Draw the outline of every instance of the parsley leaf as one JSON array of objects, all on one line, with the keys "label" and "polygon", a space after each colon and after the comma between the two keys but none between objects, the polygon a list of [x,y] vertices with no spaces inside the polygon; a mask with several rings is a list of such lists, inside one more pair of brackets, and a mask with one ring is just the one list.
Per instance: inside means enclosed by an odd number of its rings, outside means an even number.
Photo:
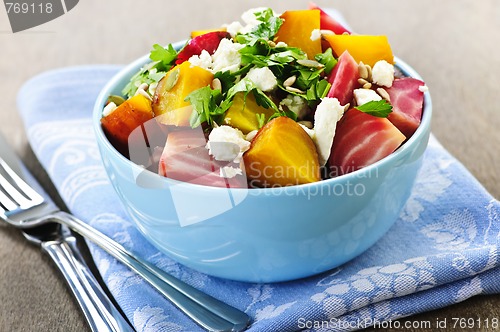
[{"label": "parsley leaf", "polygon": [[190,118],[190,124],[192,128],[198,127],[201,123],[206,122],[211,126],[213,126],[213,122],[219,123],[225,111],[222,111],[218,104],[220,102],[221,96],[220,90],[212,90],[209,86],[205,86],[190,93],[185,99],[185,101],[189,101],[193,107],[193,111]]},{"label": "parsley leaf", "polygon": [[129,82],[122,91],[122,94],[126,97],[130,97],[134,95],[141,84],[145,83],[149,85],[156,83],[165,76],[166,72],[171,69],[177,56],[177,53],[171,44],[164,48],[157,44],[155,44],[150,54],[150,59],[153,61],[145,66],[138,72],[132,76]]},{"label": "parsley leaf", "polygon": [[356,109],[363,112],[377,117],[386,118],[392,111],[392,105],[386,100],[382,100],[378,101],[371,101],[364,104],[360,106],[356,106]]},{"label": "parsley leaf", "polygon": [[158,44],[154,44],[153,49],[150,54],[150,60],[159,62],[157,68],[167,71],[171,68],[173,62],[177,56],[177,52],[170,43],[166,48],[165,48]]},{"label": "parsley leaf", "polygon": [[275,16],[273,11],[271,8],[267,8],[259,12],[255,12],[254,14],[257,20],[261,22],[251,31],[245,34],[239,34],[235,36],[236,42],[243,44],[248,44],[252,45],[258,41],[259,39],[272,40],[278,31],[282,24],[284,20],[279,17]]},{"label": "parsley leaf", "polygon": [[255,114],[257,119],[258,125],[259,130],[261,128],[265,125],[266,121],[265,120],[266,117],[264,113],[257,113]]},{"label": "parsley leaf", "polygon": [[328,48],[325,52],[321,54],[317,54],[314,59],[325,66],[324,70],[327,75],[331,72],[336,65],[338,61],[335,58],[332,53],[332,49]]}]

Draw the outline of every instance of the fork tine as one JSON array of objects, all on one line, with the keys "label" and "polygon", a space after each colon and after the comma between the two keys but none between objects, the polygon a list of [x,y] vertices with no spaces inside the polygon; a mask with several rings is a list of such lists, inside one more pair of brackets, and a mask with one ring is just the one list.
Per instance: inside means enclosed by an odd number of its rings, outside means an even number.
[{"label": "fork tine", "polygon": [[[22,209],[26,209],[35,205],[41,204],[44,200],[42,196],[40,195],[33,189],[13,171],[11,167],[0,157],[0,165],[5,171],[16,185],[22,192],[22,193],[9,182],[4,176],[0,176],[0,185],[10,196],[18,205]],[[3,198],[0,194],[0,201],[4,204],[2,199],[6,198],[13,204],[14,204],[5,194]],[[13,209],[4,205],[9,211],[18,208],[14,205]]]},{"label": "fork tine", "polygon": [[[11,211],[17,209],[18,207],[11,199],[0,190],[0,204],[4,206],[3,207],[9,211]],[[0,205],[0,211],[2,214],[6,212],[5,211]],[[4,177],[0,175],[0,179]],[[1,183],[0,186],[1,188]]]}]

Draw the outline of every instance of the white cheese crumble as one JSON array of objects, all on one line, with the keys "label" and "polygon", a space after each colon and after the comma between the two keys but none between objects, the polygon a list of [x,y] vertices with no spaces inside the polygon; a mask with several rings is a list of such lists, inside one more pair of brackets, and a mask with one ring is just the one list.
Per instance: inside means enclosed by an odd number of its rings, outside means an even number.
[{"label": "white cheese crumble", "polygon": [[426,85],[422,85],[424,86],[419,86],[418,90],[419,88],[419,92],[420,91],[424,93],[430,90],[429,89]]},{"label": "white cheese crumble", "polygon": [[202,50],[201,54],[199,55],[195,55],[191,56],[188,60],[189,63],[194,66],[198,66],[204,69],[211,71],[212,63],[212,57],[206,50]]},{"label": "white cheese crumble", "polygon": [[374,91],[375,90],[360,88],[362,89],[356,89],[353,91],[355,100],[357,105],[360,106],[367,103],[371,101],[378,101],[382,100],[381,96]]},{"label": "white cheese crumble", "polygon": [[241,63],[241,55],[238,51],[245,46],[238,43],[234,43],[229,39],[225,38],[221,40],[216,51],[211,55],[205,50],[202,51],[200,55],[193,55],[188,60],[192,65],[199,66],[213,73],[228,71],[233,72],[239,70]]},{"label": "white cheese crumble", "polygon": [[[243,34],[249,33],[254,30],[257,26],[261,24],[262,22],[258,20],[255,14],[263,11],[269,9],[265,7],[259,7],[257,8],[250,9],[243,13],[241,17],[245,25],[244,25],[238,21],[233,22],[225,26],[228,33],[233,37],[238,33]],[[275,17],[279,15],[273,11],[273,14]]]},{"label": "white cheese crumble", "polygon": [[310,41],[316,41],[320,39],[322,35],[320,29],[313,29],[311,33],[310,39],[312,40]]},{"label": "white cheese crumble", "polygon": [[320,166],[325,165],[330,155],[337,123],[342,117],[344,113],[344,106],[341,106],[337,98],[324,97],[316,109],[314,117],[314,133],[313,140],[318,151]]},{"label": "white cheese crumble", "polygon": [[219,176],[223,178],[228,178],[228,179],[236,177],[238,175],[242,175],[242,171],[240,168],[236,168],[232,166],[223,166],[225,167],[221,167],[220,170]]},{"label": "white cheese crumble", "polygon": [[226,30],[233,38],[234,38],[239,31],[243,28],[242,24],[238,21],[235,21],[231,23],[226,25],[225,24]]},{"label": "white cheese crumble", "polygon": [[286,42],[278,41],[280,42],[276,43],[276,47],[288,47],[288,44],[284,43]]},{"label": "white cheese crumble", "polygon": [[223,161],[230,161],[239,162],[244,153],[250,148],[250,142],[246,141],[244,135],[240,130],[226,125],[222,125],[213,129],[209,136],[209,140],[206,146],[209,150],[209,154],[213,155],[216,160]]},{"label": "white cheese crumble", "polygon": [[386,61],[385,60],[381,60],[376,62],[372,69],[372,82],[380,86],[391,87],[393,83],[394,79],[394,66]]},{"label": "white cheese crumble", "polygon": [[102,115],[105,117],[109,115],[115,110],[117,109],[117,105],[113,102],[110,102],[104,107]]},{"label": "white cheese crumble", "polygon": [[224,38],[221,41],[217,49],[212,56],[212,62],[213,60],[212,69],[213,73],[227,71],[234,72],[238,70],[241,64],[241,55],[238,51],[245,46],[243,44],[235,43],[228,39]]},{"label": "white cheese crumble", "polygon": [[290,94],[280,102],[280,107],[281,105],[285,106],[291,111],[296,114],[299,120],[303,118],[306,114],[308,110],[308,107],[306,102],[305,99],[299,96]]},{"label": "white cheese crumble", "polygon": [[258,68],[254,67],[247,73],[246,77],[254,83],[258,89],[262,91],[267,92],[274,90],[277,86],[278,83],[276,78],[272,71],[267,67]]}]

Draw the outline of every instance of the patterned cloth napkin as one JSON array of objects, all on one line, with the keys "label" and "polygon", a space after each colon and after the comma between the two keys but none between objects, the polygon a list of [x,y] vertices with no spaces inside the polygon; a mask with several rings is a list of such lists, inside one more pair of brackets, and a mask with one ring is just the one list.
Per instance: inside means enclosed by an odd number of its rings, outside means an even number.
[{"label": "patterned cloth napkin", "polygon": [[[25,84],[18,96],[18,104],[32,148],[51,178],[72,213],[159,267],[199,289],[248,313],[254,319],[248,331],[290,331],[304,329],[315,331],[352,330],[457,303],[478,294],[500,293],[500,264],[498,252],[500,235],[500,205],[433,137],[425,154],[425,160],[412,194],[396,223],[380,241],[359,257],[335,269],[313,277],[285,283],[255,284],[237,282],[211,277],[185,267],[161,254],[143,238],[128,219],[104,172],[90,122],[93,104],[101,87],[121,68],[116,65],[68,68],[41,74]],[[91,252],[104,281],[137,331],[196,331],[200,329],[138,276],[90,243]]]}]

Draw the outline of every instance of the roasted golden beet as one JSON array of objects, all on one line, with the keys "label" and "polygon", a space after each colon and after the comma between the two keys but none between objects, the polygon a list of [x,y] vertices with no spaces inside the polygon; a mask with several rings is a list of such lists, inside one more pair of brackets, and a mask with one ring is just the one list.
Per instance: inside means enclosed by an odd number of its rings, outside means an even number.
[{"label": "roasted golden beet", "polygon": [[361,60],[362,62],[373,67],[376,62],[380,60],[384,60],[392,64],[394,63],[394,57],[390,45],[386,36],[358,35],[324,35],[323,37],[328,41],[334,53],[339,57],[346,49],[358,64]]},{"label": "roasted golden beet", "polygon": [[101,119],[101,124],[105,133],[112,144],[124,155],[128,156],[128,142],[130,134],[138,127],[153,118],[153,113],[150,100],[142,95],[136,95],[125,101],[112,112]]},{"label": "roasted golden beet", "polygon": [[277,34],[277,42],[281,41],[290,46],[301,48],[305,52],[307,53],[309,59],[314,59],[315,55],[322,52],[321,42],[321,38],[313,40],[311,38],[313,30],[320,30],[320,10],[297,10],[295,11],[286,11],[281,16],[284,20],[284,21]]},{"label": "roasted golden beet", "polygon": [[270,121],[261,129],[253,140],[250,148],[244,155],[245,170],[251,186],[273,187],[276,186],[286,186],[310,183],[320,181],[320,168],[316,148],[313,141],[300,125],[293,120],[287,117],[279,117]]},{"label": "roasted golden beet", "polygon": [[251,131],[259,129],[259,123],[257,115],[262,116],[263,115],[265,122],[275,113],[272,109],[267,109],[258,105],[252,93],[248,94],[245,99],[243,91],[235,95],[232,105],[225,114],[224,123],[241,130],[245,135]]},{"label": "roasted golden beet", "polygon": [[224,27],[220,27],[222,28],[211,29],[201,30],[197,30],[191,31],[190,36],[192,39],[199,36],[212,32],[223,31],[221,32],[226,32],[226,28]]},{"label": "roasted golden beet", "polygon": [[[189,120],[192,110],[189,102],[184,100],[190,93],[200,88],[210,85],[213,79],[213,74],[206,70],[200,67],[191,65],[189,62],[185,62],[171,69],[159,82],[154,95],[153,100],[152,108],[155,116],[163,115],[159,121],[166,125],[189,126]],[[166,113],[172,114],[165,115]]]}]

